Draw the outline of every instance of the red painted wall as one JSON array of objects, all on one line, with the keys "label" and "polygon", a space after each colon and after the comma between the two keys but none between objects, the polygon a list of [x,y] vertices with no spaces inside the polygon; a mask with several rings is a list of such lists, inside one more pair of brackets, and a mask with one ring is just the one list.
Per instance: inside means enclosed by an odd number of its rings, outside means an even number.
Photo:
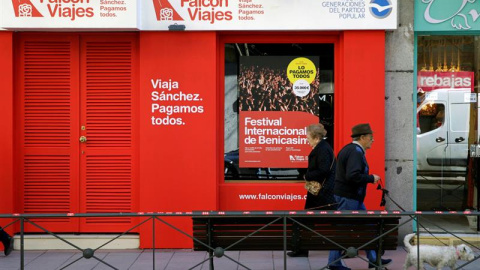
[{"label": "red painted wall", "polygon": [[[9,214],[15,212],[13,200],[14,191],[13,178],[14,180],[13,169],[13,148],[14,144],[13,139],[13,47],[12,32],[0,31],[0,57],[1,61],[0,68],[0,80],[2,83],[0,94],[0,114],[2,119],[0,122],[0,177],[2,185],[0,189],[0,197],[2,201],[0,204],[0,213],[5,213]],[[3,219],[0,222],[0,226],[3,226],[11,221]],[[13,233],[12,227],[9,227],[8,232]]]},{"label": "red painted wall", "polygon": [[[282,42],[327,42],[335,44],[335,152],[350,141],[351,126],[368,121],[374,130],[375,142],[372,149],[366,153],[372,172],[384,177],[384,125],[385,31],[346,31],[332,33],[321,32],[311,33],[297,33],[287,32],[271,33],[161,32],[141,32],[139,44],[139,146],[139,210],[145,212],[189,211],[196,210],[274,210],[303,209],[304,200],[241,200],[238,194],[305,195],[302,183],[224,183],[223,178],[223,62],[223,39],[228,36],[228,42],[253,42],[260,39]],[[1,212],[13,212],[13,168],[12,47],[12,32],[0,32],[0,40],[2,65],[0,76],[3,86],[1,93],[2,132],[0,154],[3,161],[0,166],[4,187],[0,192],[4,202],[0,207]],[[169,228],[160,221],[156,221],[157,226],[155,247],[178,248],[191,247],[192,240]],[[168,118],[181,118],[181,125],[152,125],[152,118],[166,118],[167,114],[159,111],[160,106],[185,106],[196,109],[196,113],[172,113]],[[141,235],[141,247],[152,247],[152,227],[150,222],[139,227]],[[379,209],[380,193],[371,185],[366,203],[368,209]],[[191,234],[191,222],[189,218],[164,220]],[[182,101],[162,101],[152,100],[152,93],[156,92],[154,98],[159,97],[162,91],[174,98],[182,92]],[[158,79],[165,83],[165,88],[158,88]],[[173,83],[178,81],[178,88]]]},{"label": "red painted wall", "polygon": [[[216,150],[218,146],[217,131],[216,116],[219,112],[217,108],[216,72],[217,57],[216,36],[214,32],[141,32],[140,37],[140,113],[140,207],[141,211],[184,211],[217,209],[217,197]],[[183,125],[152,125],[150,117],[165,118],[167,114],[151,111],[152,103],[163,105],[203,106],[203,113],[174,113],[169,118],[182,118]],[[162,230],[157,236],[157,247],[185,247],[191,245],[191,240],[171,230]],[[200,101],[152,101],[152,91],[174,94],[192,94],[194,99],[197,93]],[[151,79],[178,82],[178,89],[153,89]],[[142,238],[141,247],[151,245],[151,225],[145,225],[141,227]],[[191,219],[172,219],[173,224],[188,232],[192,230]]]},{"label": "red painted wall", "polygon": [[[273,33],[266,35],[254,35],[218,34],[214,32],[141,32],[140,37],[140,208],[144,212],[206,210],[272,210],[303,209],[304,200],[298,198],[306,194],[302,183],[224,183],[222,174],[223,132],[223,44],[241,39],[245,42],[293,42],[326,42],[335,43],[335,80],[336,108],[335,115],[336,153],[344,145],[350,142],[351,126],[368,121],[374,130],[376,141],[367,156],[372,172],[384,177],[384,59],[385,37],[384,31],[346,31],[337,34],[299,35],[295,34]],[[152,103],[162,105],[203,105],[204,113],[172,114],[176,118],[181,117],[183,125],[152,125],[152,117],[163,118],[167,115],[157,111],[152,112]],[[156,227],[162,229],[155,245],[159,247],[191,247],[191,240],[164,225]],[[161,92],[198,94],[202,101],[151,101],[154,90],[156,98]],[[380,193],[371,184],[366,202],[368,209],[379,209]],[[290,195],[293,200],[253,200],[243,199],[238,195]],[[140,230],[142,237],[141,247],[151,247],[151,225],[144,225]],[[191,220],[185,219],[167,219],[186,232],[191,233]],[[158,83],[157,79],[167,82],[166,88],[174,82],[178,82],[178,89],[155,89],[151,79]]]},{"label": "red painted wall", "polygon": [[[371,149],[367,151],[367,159],[371,173],[379,175],[382,179],[382,183],[385,183],[385,114],[385,31],[344,31],[342,39],[342,64],[343,68],[339,75],[341,76],[340,85],[341,100],[337,103],[340,107],[335,116],[337,130],[337,134],[335,150],[338,152],[341,146],[351,142],[351,127],[360,123],[369,122],[374,132],[374,142]],[[367,196],[365,202],[367,209],[380,209],[381,192],[376,190],[377,185],[368,185]]]}]

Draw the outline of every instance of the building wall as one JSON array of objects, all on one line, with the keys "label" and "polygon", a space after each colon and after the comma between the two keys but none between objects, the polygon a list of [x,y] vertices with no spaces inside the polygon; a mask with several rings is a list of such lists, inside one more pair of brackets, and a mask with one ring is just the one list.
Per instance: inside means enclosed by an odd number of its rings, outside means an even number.
[{"label": "building wall", "polygon": [[[413,202],[415,190],[413,189],[414,177],[414,171],[413,152],[414,148],[413,125],[413,95],[414,36],[413,25],[414,7],[413,0],[403,0],[399,2],[399,23],[396,31],[386,31],[385,94],[385,126],[386,130],[385,139],[385,177],[388,179],[386,188],[390,191],[390,195],[394,201],[407,211],[413,210]],[[400,237],[412,231],[411,225],[405,225],[400,228]],[[387,198],[387,210],[395,210],[399,208]]]},{"label": "building wall", "polygon": [[[274,200],[260,201],[239,199],[239,194],[280,194],[286,192],[305,194],[303,183],[224,183],[222,175],[223,168],[221,160],[223,137],[219,131],[223,128],[223,90],[217,91],[216,83],[225,79],[217,77],[224,66],[217,59],[217,34],[213,32],[140,32],[140,73],[139,77],[140,93],[139,119],[140,125],[140,190],[139,209],[146,212],[169,211],[218,210],[286,210],[303,209],[303,202],[279,201]],[[350,142],[351,127],[358,123],[369,121],[376,133],[376,147],[368,152],[371,171],[385,178],[382,171],[384,167],[384,110],[382,93],[384,83],[384,59],[385,33],[382,29],[373,31],[344,31],[339,36],[339,51],[336,61],[338,72],[338,101],[336,125],[336,149]],[[168,89],[158,89],[152,86],[157,80],[178,82],[179,86],[175,91],[199,94],[202,99],[198,104],[204,105],[206,111],[201,114],[174,115],[183,117],[184,125],[152,125],[151,116],[163,117],[164,115],[152,111],[152,91],[168,92]],[[191,240],[158,223],[163,236],[157,238],[155,246],[165,248],[188,248],[191,244]],[[283,36],[275,33],[268,37],[256,37],[256,41],[260,40],[269,42],[293,39],[307,42],[322,38],[323,33],[319,33],[318,38],[311,35]],[[380,209],[380,193],[374,185],[369,185],[369,196],[365,203],[369,209]],[[151,247],[151,227],[140,227],[142,249]],[[191,221],[187,219],[165,219],[187,232],[191,232]],[[245,41],[245,37],[233,34],[224,39],[230,38]],[[361,114],[357,107],[362,104]],[[167,104],[175,105],[179,102],[171,102]],[[184,105],[194,105],[191,101]]]},{"label": "building wall", "polygon": [[[140,145],[140,168],[139,207],[142,211],[177,210],[186,211],[218,208],[219,201],[217,177],[219,172],[216,160],[217,149],[213,146],[217,141],[216,129],[222,126],[215,114],[217,104],[223,100],[223,92],[204,101],[205,107],[212,108],[200,117],[188,116],[186,128],[174,127],[168,130],[164,127],[154,126],[150,123],[151,111],[142,109],[139,115],[141,140]],[[380,119],[374,117],[378,115],[379,106],[369,106],[369,112],[362,114],[346,113],[339,135],[339,144],[344,145],[349,139],[351,126],[361,121],[370,120],[378,132],[376,148],[369,152],[369,159],[377,174],[383,167],[382,156],[385,155],[385,181],[394,199],[407,210],[412,210],[412,196],[404,196],[400,194],[412,194],[413,158],[412,100],[413,72],[413,0],[399,1],[400,15],[399,30],[386,32],[386,73],[378,72],[376,76],[385,80],[385,127]],[[207,97],[216,86],[216,37],[211,33],[202,33],[202,38],[198,38],[199,34],[164,32],[166,33],[144,32],[140,34],[140,55],[141,59],[139,80],[140,88],[140,104],[142,108],[151,108],[151,80],[180,80],[183,88]],[[13,159],[13,110],[12,106],[13,82],[13,65],[0,67],[3,86],[10,91],[2,91],[2,115],[6,120],[2,122],[3,131],[1,149],[3,160],[0,172],[7,186],[3,186],[2,197],[8,202],[2,206],[2,212],[12,212],[14,188]],[[369,90],[369,85],[376,85],[380,81],[370,77],[368,69],[362,70],[372,57],[372,53],[364,48],[372,48],[371,37],[383,40],[383,31],[366,38],[361,32],[351,31],[344,36],[346,44],[343,73],[353,77],[357,80],[345,80],[345,89],[357,89],[359,85]],[[3,52],[1,59],[10,59],[2,63],[13,63],[12,32],[5,32],[0,35]],[[362,91],[358,91],[359,99],[363,98],[375,105],[384,99],[376,95],[366,97]],[[358,100],[348,96],[345,103],[346,108],[354,108]],[[141,228],[140,232],[147,236],[143,239],[142,246],[148,246],[147,240],[150,229]],[[169,247],[173,244],[167,236],[159,243],[164,247]],[[209,180],[200,184],[194,182],[198,175]],[[190,223],[184,219],[181,223],[183,229],[189,229]],[[374,51],[385,44],[374,41]],[[193,69],[195,63],[203,63],[202,69]],[[158,61],[161,55],[171,61]],[[387,209],[396,209],[395,205],[389,204]],[[364,78],[371,78],[369,84],[365,84]],[[201,164],[190,162],[193,160],[202,160]],[[382,70],[376,64],[372,70]],[[188,245],[188,238],[180,245]],[[181,196],[187,196],[189,200],[182,200]],[[362,40],[360,46],[355,40]]]},{"label": "building wall", "polygon": [[[1,131],[0,134],[0,175],[1,179],[0,198],[2,198],[2,202],[0,205],[0,213],[12,213],[14,205],[14,189],[13,150],[13,103],[13,61],[12,32],[0,31],[0,57],[1,61],[0,68],[0,81],[2,82],[0,94],[0,114],[2,118],[0,122]],[[11,221],[3,219],[1,226]],[[6,230],[12,232],[12,227]]]},{"label": "building wall", "polygon": [[[217,208],[217,194],[216,135],[217,126],[216,107],[217,102],[216,85],[216,37],[214,32],[140,32],[140,120],[140,210],[145,211],[179,211],[212,210]],[[151,116],[166,118],[164,113],[152,112],[152,104],[159,103],[152,100],[152,91],[192,94],[198,94],[202,101],[165,101],[160,103],[166,105],[205,106],[204,114],[172,114],[171,117],[182,117],[183,125],[152,125]],[[162,236],[157,238],[157,242],[164,248],[177,248],[191,246],[191,240],[157,222]],[[191,232],[191,218],[176,218],[167,220],[183,230]],[[142,226],[140,230],[142,237],[141,247],[149,247],[151,243],[151,227]],[[165,82],[178,82],[178,89],[154,88],[152,82],[159,80]]]}]

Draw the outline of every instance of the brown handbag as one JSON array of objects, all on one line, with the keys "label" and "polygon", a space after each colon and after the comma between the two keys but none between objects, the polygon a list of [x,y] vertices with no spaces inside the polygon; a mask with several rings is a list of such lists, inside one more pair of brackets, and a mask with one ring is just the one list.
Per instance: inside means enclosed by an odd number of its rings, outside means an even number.
[{"label": "brown handbag", "polygon": [[[325,182],[328,175],[326,176],[322,183],[320,183],[316,181],[306,181],[305,185],[305,189],[307,189],[307,191],[313,195],[318,195]],[[333,159],[332,162],[329,172],[332,169],[335,159]]]}]

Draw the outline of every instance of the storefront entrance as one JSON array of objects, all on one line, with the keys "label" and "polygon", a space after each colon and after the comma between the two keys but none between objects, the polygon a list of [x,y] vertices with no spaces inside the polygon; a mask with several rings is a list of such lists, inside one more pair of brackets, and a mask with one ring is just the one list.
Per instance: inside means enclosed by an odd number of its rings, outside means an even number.
[{"label": "storefront entrance", "polygon": [[[16,121],[16,163],[18,192],[16,204],[20,213],[79,213],[132,212],[137,210],[136,190],[137,180],[136,108],[137,36],[133,34],[86,34],[22,33],[16,37],[16,86],[15,95]],[[94,218],[76,219],[44,219],[39,222],[49,230],[59,232],[111,232],[120,231],[130,226],[131,220],[127,218],[110,219]]]},{"label": "storefront entrance", "polygon": [[[478,175],[476,147],[478,143],[478,103],[479,38],[472,36],[418,36],[417,111],[417,124],[416,128],[417,140],[417,210],[432,211],[461,211],[478,208]],[[459,232],[476,232],[478,223],[472,219],[451,217],[453,219],[443,218],[435,222],[452,231]],[[432,225],[430,230],[440,230]]]}]

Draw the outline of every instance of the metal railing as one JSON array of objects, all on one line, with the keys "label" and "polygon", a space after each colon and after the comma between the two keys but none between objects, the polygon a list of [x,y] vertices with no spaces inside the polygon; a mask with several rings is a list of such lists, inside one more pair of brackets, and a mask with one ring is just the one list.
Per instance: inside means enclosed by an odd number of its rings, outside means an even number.
[{"label": "metal railing", "polygon": [[[225,217],[270,217],[283,221],[283,255],[284,269],[287,269],[287,229],[285,225],[288,220],[295,223],[316,235],[332,243],[345,252],[341,259],[345,258],[356,257],[368,262],[368,260],[358,255],[358,251],[371,243],[378,241],[394,230],[398,230],[399,227],[407,225],[414,221],[417,234],[417,243],[419,239],[419,233],[432,233],[423,224],[432,225],[476,250],[474,259],[455,267],[460,269],[476,261],[480,258],[477,254],[480,249],[480,245],[472,243],[434,222],[429,219],[435,216],[475,216],[480,219],[480,212],[472,211],[437,211],[433,212],[411,211],[342,211],[210,211],[176,212],[102,213],[35,214],[0,214],[0,221],[6,219],[14,220],[2,227],[7,228],[19,222],[20,228],[18,232],[20,239],[20,269],[25,269],[25,223],[29,224],[69,245],[80,252],[82,256],[60,269],[65,269],[82,259],[94,259],[113,269],[117,268],[95,255],[95,252],[139,227],[150,222],[152,223],[152,270],[156,267],[155,254],[159,249],[155,247],[156,229],[155,223],[159,222],[200,244],[207,248],[210,256],[189,268],[190,269],[197,269],[210,260],[210,269],[214,269],[213,259],[219,257],[225,257],[246,269],[251,269],[239,261],[226,255],[224,251],[229,249],[266,228],[270,224],[265,224],[228,247],[217,247],[201,241],[173,224],[165,220],[165,218],[178,217]],[[71,218],[89,218],[91,217],[117,218],[122,217],[140,218],[138,223],[97,247],[81,248],[57,234],[40,225],[31,219]],[[387,217],[390,216],[399,216],[403,218],[398,225],[356,248],[343,246],[303,224],[297,220],[312,217],[341,217],[351,218],[374,217]],[[421,253],[418,245],[417,245],[417,254]],[[420,266],[420,256],[417,256],[418,264]],[[326,269],[329,265],[325,265],[322,269]]]}]

